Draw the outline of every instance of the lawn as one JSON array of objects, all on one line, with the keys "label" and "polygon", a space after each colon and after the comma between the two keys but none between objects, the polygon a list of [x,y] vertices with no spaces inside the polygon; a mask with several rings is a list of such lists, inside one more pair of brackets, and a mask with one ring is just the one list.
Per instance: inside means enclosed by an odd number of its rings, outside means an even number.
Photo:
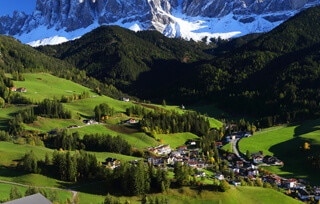
[{"label": "lawn", "polygon": [[170,144],[170,147],[175,149],[176,148],[180,146],[185,145],[185,142],[188,140],[196,139],[200,138],[196,135],[186,132],[188,133],[184,133],[168,134],[160,134],[156,135],[156,138],[162,141],[163,144]]},{"label": "lawn", "polygon": [[67,126],[76,125],[81,126],[85,124],[81,121],[76,119],[57,119],[49,118],[37,117],[37,120],[30,124],[26,124],[24,127],[28,130],[38,130],[41,132],[48,132],[55,129],[63,129],[69,127]]},{"label": "lawn", "polygon": [[[23,196],[25,196],[25,193],[28,188],[28,187],[10,184],[2,183],[0,183],[0,202],[3,201],[9,200],[10,198],[10,192],[13,187],[16,187],[18,190],[22,195]],[[72,195],[70,191],[59,189],[52,189],[45,187],[44,186],[44,190],[48,196],[52,196],[53,193],[56,193],[56,201],[58,201],[60,203],[65,203],[67,199],[72,200]]]},{"label": "lawn", "polygon": [[11,142],[0,142],[0,165],[9,166],[15,165],[25,154],[25,153],[30,151],[32,150],[38,158],[39,159],[44,159],[46,153],[50,153],[54,151],[53,150],[43,147],[27,145],[21,145],[15,144]]},{"label": "lawn", "polygon": [[14,114],[15,113],[26,108],[26,106],[20,106],[10,105],[5,108],[0,108],[0,130],[7,130],[8,125],[8,121],[13,118]]},{"label": "lawn", "polygon": [[91,96],[97,95],[90,90],[90,89],[65,79],[56,77],[47,73],[33,73],[27,74],[23,74],[25,81],[13,81],[16,88],[23,87],[27,89],[27,92],[22,94],[29,98],[33,100],[41,101],[46,98],[50,98],[51,99],[55,97],[59,99],[63,96],[71,96],[75,94],[79,95],[84,92],[90,92]]},{"label": "lawn", "polygon": [[254,204],[258,203],[260,204],[279,203],[286,204],[303,203],[296,200],[272,189],[268,189],[256,187],[233,187],[224,193],[208,191],[203,191],[199,194],[198,192],[192,192],[192,190],[185,188],[172,191],[171,195],[164,196],[169,199],[170,203],[181,204],[218,204],[222,203],[233,204]]},{"label": "lawn", "polygon": [[79,203],[82,204],[91,204],[102,203],[104,202],[105,196],[97,195],[86,193],[80,192],[79,195]]},{"label": "lawn", "polygon": [[[8,184],[0,183],[0,202],[3,203],[2,201],[6,201],[10,199],[10,191],[12,187],[15,187],[12,185]],[[26,187],[16,186],[18,189],[18,191],[22,193],[23,196],[24,194],[27,189]]]},{"label": "lawn", "polygon": [[108,104],[108,106],[113,108],[116,113],[122,113],[126,111],[126,109],[134,105],[130,102],[126,102],[118,100],[105,96],[96,96],[90,98],[79,100],[64,104],[65,107],[69,110],[77,113],[88,118],[92,118],[94,115],[94,107],[98,105],[104,103]]},{"label": "lawn", "polygon": [[[272,189],[269,189],[257,187],[232,187],[228,191],[223,193],[219,192],[215,192],[208,190],[204,190],[200,193],[199,191],[191,189],[187,187],[184,187],[180,189],[170,189],[168,193],[162,194],[157,194],[147,195],[160,198],[168,199],[169,203],[180,204],[218,204],[222,203],[231,204],[268,204],[272,203],[293,204],[302,204],[302,202],[292,198]],[[106,196],[96,195],[80,192],[79,195],[80,203],[102,203],[105,197]],[[141,203],[141,197],[122,197],[118,197],[123,204],[126,200],[133,204],[137,204]]]},{"label": "lawn", "polygon": [[[308,180],[313,184],[320,184],[320,178],[317,172],[311,166],[307,159],[308,155],[314,154],[315,155],[320,155],[320,119],[317,120],[307,121],[301,124],[287,126],[281,126],[259,132],[249,138],[244,138],[239,142],[239,146],[242,153],[245,153],[247,149],[251,152],[263,151],[264,155],[273,155],[285,162],[283,167],[269,167],[265,169],[288,178],[290,177],[303,178]],[[310,143],[310,150],[305,150],[303,147],[305,142]]]}]

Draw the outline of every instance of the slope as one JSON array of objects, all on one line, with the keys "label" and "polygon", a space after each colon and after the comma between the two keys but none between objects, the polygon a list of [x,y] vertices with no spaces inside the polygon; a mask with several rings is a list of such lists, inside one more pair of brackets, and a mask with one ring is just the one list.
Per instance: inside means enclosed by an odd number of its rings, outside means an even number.
[{"label": "slope", "polygon": [[[276,123],[282,121],[300,120],[306,117],[312,117],[318,114],[319,110],[316,105],[320,100],[318,95],[319,79],[319,67],[320,61],[319,57],[320,31],[319,27],[320,11],[320,7],[314,7],[303,12],[284,23],[272,31],[252,40],[238,48],[230,50],[221,55],[209,62],[205,62],[198,65],[192,75],[183,82],[191,97],[194,92],[219,102],[221,106],[225,109],[246,115],[251,115],[260,117],[273,116],[271,123]],[[198,77],[194,80],[198,82],[193,85],[189,83],[193,75]]]},{"label": "slope", "polygon": [[118,90],[114,87],[107,84],[104,84],[91,77],[88,77],[86,72],[76,69],[75,66],[67,62],[47,55],[38,51],[32,47],[27,45],[23,44],[17,40],[11,37],[5,36],[0,35],[0,69],[8,73],[18,72],[22,73],[25,72],[48,72],[56,76],[67,79],[73,81],[97,91],[100,94],[104,94],[109,96],[118,97],[124,95]]},{"label": "slope", "polygon": [[[178,39],[170,39],[155,31],[144,31],[136,33],[132,31],[115,26],[102,26],[85,35],[80,39],[65,43],[61,45],[40,47],[38,49],[47,54],[69,62],[80,69],[85,71],[91,76],[120,88],[131,93],[136,93],[141,90],[141,85],[136,87],[132,86],[133,82],[140,81],[145,81],[145,78],[140,78],[142,73],[146,73],[159,68],[161,71],[172,70],[176,74],[178,68],[184,66],[186,63],[210,57],[199,49],[195,49],[195,43],[185,41]],[[148,81],[151,81],[156,78],[154,74]]]}]

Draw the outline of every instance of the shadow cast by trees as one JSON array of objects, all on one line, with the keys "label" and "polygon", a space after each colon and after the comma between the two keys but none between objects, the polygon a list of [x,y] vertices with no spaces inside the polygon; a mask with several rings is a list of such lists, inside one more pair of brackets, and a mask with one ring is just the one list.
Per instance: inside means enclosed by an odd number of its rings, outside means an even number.
[{"label": "shadow cast by trees", "polygon": [[304,124],[300,124],[295,128],[294,133],[294,137],[298,137],[304,134],[305,134],[319,130],[320,130],[320,117],[319,119],[313,120],[308,121],[303,123]]},{"label": "shadow cast by trees", "polygon": [[[295,128],[293,137],[292,139],[275,145],[269,148],[269,151],[274,153],[274,156],[278,158],[284,162],[284,166],[280,167],[279,169],[284,172],[289,172],[288,174],[284,174],[281,176],[288,177],[303,178],[312,184],[320,185],[320,178],[318,172],[319,170],[314,168],[309,158],[313,155],[320,155],[320,146],[319,141],[309,138],[301,137],[302,135],[320,130],[319,123],[320,125],[320,119],[316,120],[308,121],[306,123],[299,125]],[[311,148],[306,150],[305,143],[310,144]]]}]

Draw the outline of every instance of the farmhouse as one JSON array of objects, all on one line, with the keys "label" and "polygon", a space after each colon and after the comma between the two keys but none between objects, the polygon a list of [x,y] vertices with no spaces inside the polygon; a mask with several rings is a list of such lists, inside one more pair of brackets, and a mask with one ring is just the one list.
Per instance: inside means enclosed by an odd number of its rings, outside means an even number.
[{"label": "farmhouse", "polygon": [[171,150],[170,145],[160,145],[160,146],[148,148],[149,151],[155,153],[153,154],[167,155],[171,153]]},{"label": "farmhouse", "polygon": [[272,156],[267,156],[269,155],[265,156],[263,159],[263,162],[270,165],[279,165],[279,166],[283,165],[283,162],[277,158]]},{"label": "farmhouse", "polygon": [[19,87],[21,88],[17,88],[16,91],[17,92],[23,92],[23,93],[27,92],[27,89],[23,87]]},{"label": "farmhouse", "polygon": [[286,188],[290,188],[288,189],[292,188],[295,188],[297,184],[297,180],[293,178],[291,179],[284,180],[282,185]]},{"label": "farmhouse", "polygon": [[130,99],[126,97],[123,97],[119,99],[122,101],[127,102],[131,101],[130,100]]},{"label": "farmhouse", "polygon": [[223,174],[217,174],[215,177],[216,179],[220,181],[225,180],[225,178]]},{"label": "farmhouse", "polygon": [[113,169],[114,169],[120,166],[120,160],[118,160],[115,158],[107,157],[109,158],[106,158],[104,163],[103,164],[107,167]]},{"label": "farmhouse", "polygon": [[262,151],[258,151],[260,152],[253,153],[251,154],[252,160],[254,164],[260,164],[262,163],[264,158],[263,153]]},{"label": "farmhouse", "polygon": [[133,118],[128,119],[125,123],[130,124],[135,124],[139,122]]},{"label": "farmhouse", "polygon": [[221,148],[223,145],[223,143],[221,142],[215,142],[215,146],[218,148]]}]

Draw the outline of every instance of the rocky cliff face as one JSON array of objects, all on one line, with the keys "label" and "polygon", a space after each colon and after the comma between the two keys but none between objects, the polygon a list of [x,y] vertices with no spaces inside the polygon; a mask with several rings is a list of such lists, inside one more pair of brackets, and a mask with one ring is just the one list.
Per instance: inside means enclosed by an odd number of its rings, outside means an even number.
[{"label": "rocky cliff face", "polygon": [[118,22],[123,24],[131,22],[139,22],[143,29],[155,29],[161,32],[165,30],[167,26],[175,23],[175,18],[174,14],[178,13],[182,15],[192,17],[199,16],[211,18],[221,18],[228,15],[232,15],[234,19],[242,23],[249,23],[254,21],[257,15],[262,15],[265,20],[272,22],[281,21],[285,20],[292,15],[291,11],[296,12],[310,4],[314,5],[320,4],[320,0],[58,0],[37,0],[35,10],[30,16],[23,13],[15,12],[12,17],[8,16],[4,16],[0,17],[0,33],[3,34],[15,35],[29,32],[40,26],[44,26],[48,28],[54,28],[57,30],[73,31],[81,28],[85,28],[95,23],[102,25]]}]

